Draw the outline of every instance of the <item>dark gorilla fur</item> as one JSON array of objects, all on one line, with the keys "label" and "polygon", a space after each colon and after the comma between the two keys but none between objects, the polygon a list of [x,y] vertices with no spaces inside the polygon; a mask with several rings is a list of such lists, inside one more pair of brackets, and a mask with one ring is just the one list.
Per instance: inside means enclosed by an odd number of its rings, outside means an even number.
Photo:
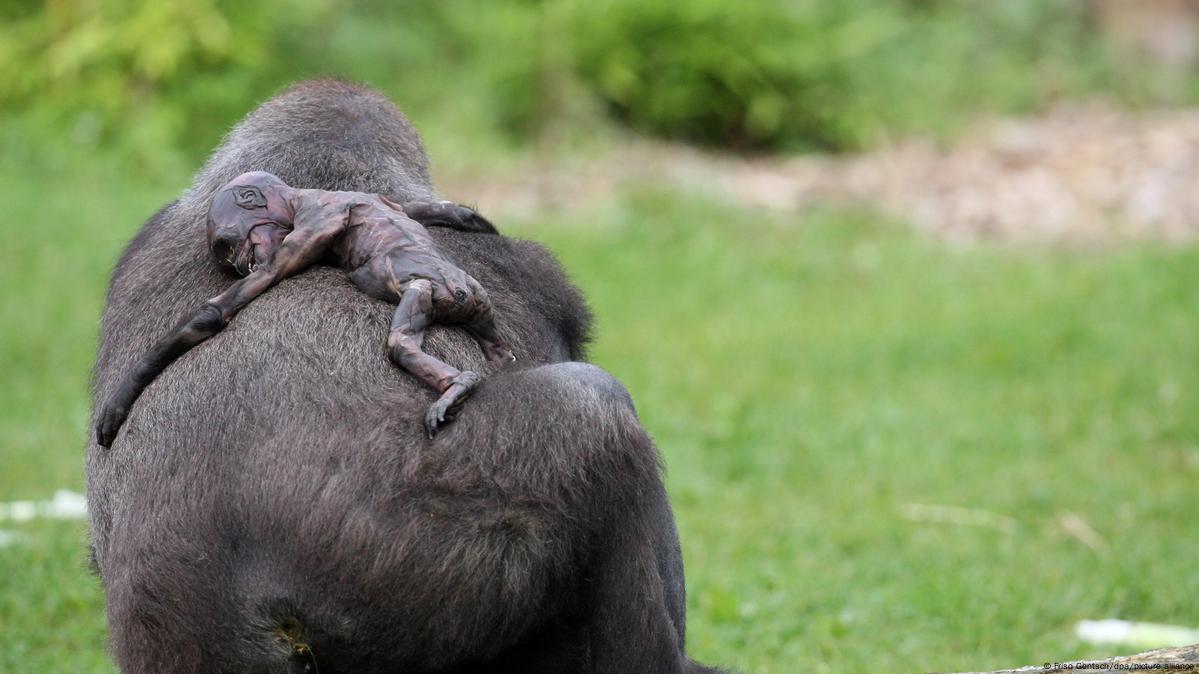
[{"label": "dark gorilla fur", "polygon": [[[429,353],[486,376],[469,405],[433,442],[425,438],[420,419],[433,394],[389,363],[381,338],[388,330],[391,308],[355,289],[337,269],[317,268],[284,282],[245,309],[224,333],[175,362],[144,392],[111,452],[88,446],[87,471],[92,555],[106,593],[112,655],[126,673],[601,672],[706,672],[684,656],[684,582],[677,533],[659,474],[659,458],[620,382],[582,359],[590,317],[583,301],[551,255],[538,244],[435,227],[431,232],[442,251],[491,291],[502,336],[520,353],[519,366],[495,371],[461,329],[432,327],[426,342]],[[301,83],[261,106],[231,132],[183,196],[154,215],[126,249],[113,274],[94,374],[93,401],[104,401],[133,361],[178,320],[231,282],[208,258],[204,217],[214,191],[242,171],[266,170],[297,187],[382,193],[401,200],[436,199],[420,139],[401,112],[375,91],[335,80]]]}]

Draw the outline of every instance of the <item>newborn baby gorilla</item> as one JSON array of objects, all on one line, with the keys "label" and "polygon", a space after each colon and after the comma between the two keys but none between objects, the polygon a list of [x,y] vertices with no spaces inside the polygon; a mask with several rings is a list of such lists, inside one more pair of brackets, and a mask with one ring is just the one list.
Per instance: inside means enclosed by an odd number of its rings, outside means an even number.
[{"label": "newborn baby gorilla", "polygon": [[497,335],[488,294],[475,279],[443,257],[423,225],[446,225],[462,229],[494,232],[494,227],[471,209],[448,202],[410,202],[400,205],[380,195],[292,188],[270,173],[250,172],[235,178],[216,193],[208,217],[208,241],[214,258],[243,276],[145,354],[102,410],[96,429],[98,444],[109,448],[137,396],[161,371],[190,348],[222,330],[243,307],[272,286],[330,255],[348,274],[350,280],[366,294],[397,305],[387,342],[391,360],[442,394],[427,410],[424,423],[431,437],[452,407],[466,398],[479,379],[473,371],[461,371],[421,351],[424,331],[432,323],[461,324],[475,339],[490,362],[515,361],[512,351]]}]

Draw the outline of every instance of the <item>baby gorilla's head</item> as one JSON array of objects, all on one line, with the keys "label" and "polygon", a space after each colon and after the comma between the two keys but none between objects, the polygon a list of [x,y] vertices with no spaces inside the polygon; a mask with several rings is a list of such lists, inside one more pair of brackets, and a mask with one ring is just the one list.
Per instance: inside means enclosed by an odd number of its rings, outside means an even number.
[{"label": "baby gorilla's head", "polygon": [[241,276],[245,276],[270,262],[275,250],[292,229],[294,212],[287,198],[291,188],[271,173],[256,171],[243,174],[233,179],[216,193],[209,211],[207,233],[211,253],[220,264],[233,269]]}]

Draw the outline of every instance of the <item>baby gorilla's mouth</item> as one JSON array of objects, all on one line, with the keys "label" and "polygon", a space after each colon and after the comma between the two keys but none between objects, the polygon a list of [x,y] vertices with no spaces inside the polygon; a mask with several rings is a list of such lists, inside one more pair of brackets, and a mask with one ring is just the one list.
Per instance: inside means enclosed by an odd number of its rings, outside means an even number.
[{"label": "baby gorilla's mouth", "polygon": [[244,243],[243,262],[246,275],[269,268],[275,250],[289,230],[273,222],[262,222],[255,225],[249,230]]},{"label": "baby gorilla's mouth", "polygon": [[256,257],[254,253],[253,245],[247,240],[234,258],[232,262],[233,267],[239,275],[244,277],[253,271],[256,264]]}]

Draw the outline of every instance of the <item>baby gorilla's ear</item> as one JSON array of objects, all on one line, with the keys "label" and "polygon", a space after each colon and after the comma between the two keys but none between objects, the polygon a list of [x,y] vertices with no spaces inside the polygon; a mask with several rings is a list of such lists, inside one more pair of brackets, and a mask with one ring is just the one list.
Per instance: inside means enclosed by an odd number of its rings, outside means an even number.
[{"label": "baby gorilla's ear", "polygon": [[250,210],[266,206],[267,200],[259,188],[252,186],[234,186],[233,191],[235,204],[243,209]]}]

